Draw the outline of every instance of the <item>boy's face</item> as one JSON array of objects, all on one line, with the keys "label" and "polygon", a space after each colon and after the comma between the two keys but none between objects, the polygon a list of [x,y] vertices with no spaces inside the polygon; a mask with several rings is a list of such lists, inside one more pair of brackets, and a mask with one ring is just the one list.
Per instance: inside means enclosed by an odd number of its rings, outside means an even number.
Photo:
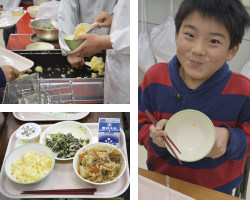
[{"label": "boy's face", "polygon": [[218,23],[216,20],[202,17],[198,12],[191,13],[182,23],[178,35],[176,33],[177,56],[180,62],[180,67],[179,69],[180,75],[184,81],[190,89],[194,89],[203,83],[208,79],[223,65],[226,60],[228,61],[231,60],[238,50],[238,45],[230,50],[229,51],[230,42],[230,38],[229,34],[227,30],[223,25]]}]

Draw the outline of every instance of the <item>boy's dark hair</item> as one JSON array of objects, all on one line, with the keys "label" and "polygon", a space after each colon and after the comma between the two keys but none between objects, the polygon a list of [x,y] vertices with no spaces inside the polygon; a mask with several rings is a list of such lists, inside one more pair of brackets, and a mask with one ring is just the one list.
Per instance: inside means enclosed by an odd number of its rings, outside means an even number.
[{"label": "boy's dark hair", "polygon": [[231,49],[238,44],[241,43],[245,30],[250,24],[250,17],[246,10],[240,1],[241,0],[183,0],[175,17],[176,33],[178,34],[181,25],[184,19],[192,13],[196,11],[204,17],[213,18],[218,22],[224,25],[229,33],[231,40],[229,49]]}]

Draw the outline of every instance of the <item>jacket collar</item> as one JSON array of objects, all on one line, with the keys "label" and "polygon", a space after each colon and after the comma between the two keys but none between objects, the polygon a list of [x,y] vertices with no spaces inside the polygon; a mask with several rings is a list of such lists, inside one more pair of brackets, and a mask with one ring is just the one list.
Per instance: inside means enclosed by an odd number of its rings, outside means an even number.
[{"label": "jacket collar", "polygon": [[[170,73],[171,81],[173,85],[179,92],[184,93],[190,92],[190,90],[186,85],[179,73],[179,66],[180,64],[178,59],[176,55],[170,60],[170,61],[168,65],[169,73]],[[198,91],[206,89],[217,84],[222,80],[223,80],[228,76],[230,77],[232,73],[227,63],[225,62],[221,68],[211,77],[201,85],[193,91]]]}]

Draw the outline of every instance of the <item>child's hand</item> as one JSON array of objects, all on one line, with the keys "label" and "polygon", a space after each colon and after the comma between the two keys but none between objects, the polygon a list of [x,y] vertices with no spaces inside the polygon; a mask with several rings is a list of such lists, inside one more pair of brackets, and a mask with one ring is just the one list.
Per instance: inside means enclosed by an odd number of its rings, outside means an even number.
[{"label": "child's hand", "polygon": [[226,151],[230,138],[230,133],[228,129],[224,127],[215,127],[216,137],[214,146],[210,153],[206,156],[209,157],[210,157],[214,159],[219,157],[223,155]]},{"label": "child's hand", "polygon": [[167,121],[166,119],[162,119],[157,123],[156,127],[153,125],[150,126],[150,136],[155,144],[159,146],[160,147],[165,147],[165,144],[163,138],[162,140],[162,136],[168,136],[165,134],[167,133],[163,131],[163,129]]},{"label": "child's hand", "polygon": [[18,70],[13,67],[8,65],[3,65],[5,66],[1,66],[2,71],[3,71],[5,76],[6,82],[10,82],[16,79],[16,77],[17,79],[20,73]]}]

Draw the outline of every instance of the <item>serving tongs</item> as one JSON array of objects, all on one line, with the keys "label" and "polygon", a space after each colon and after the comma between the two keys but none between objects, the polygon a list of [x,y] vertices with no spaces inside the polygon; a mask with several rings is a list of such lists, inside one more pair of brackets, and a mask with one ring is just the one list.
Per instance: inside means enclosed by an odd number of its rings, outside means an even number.
[{"label": "serving tongs", "polygon": [[[170,143],[171,143],[176,150],[181,154],[181,153],[174,143],[169,137],[168,135],[166,136],[162,136],[162,138],[166,144],[170,149],[175,156],[177,160],[178,160],[181,165],[182,165],[182,163],[171,146]],[[157,122],[152,114],[147,110],[145,110],[145,112],[148,117],[153,124],[155,127],[157,123]],[[164,130],[161,131],[165,132]]]}]

